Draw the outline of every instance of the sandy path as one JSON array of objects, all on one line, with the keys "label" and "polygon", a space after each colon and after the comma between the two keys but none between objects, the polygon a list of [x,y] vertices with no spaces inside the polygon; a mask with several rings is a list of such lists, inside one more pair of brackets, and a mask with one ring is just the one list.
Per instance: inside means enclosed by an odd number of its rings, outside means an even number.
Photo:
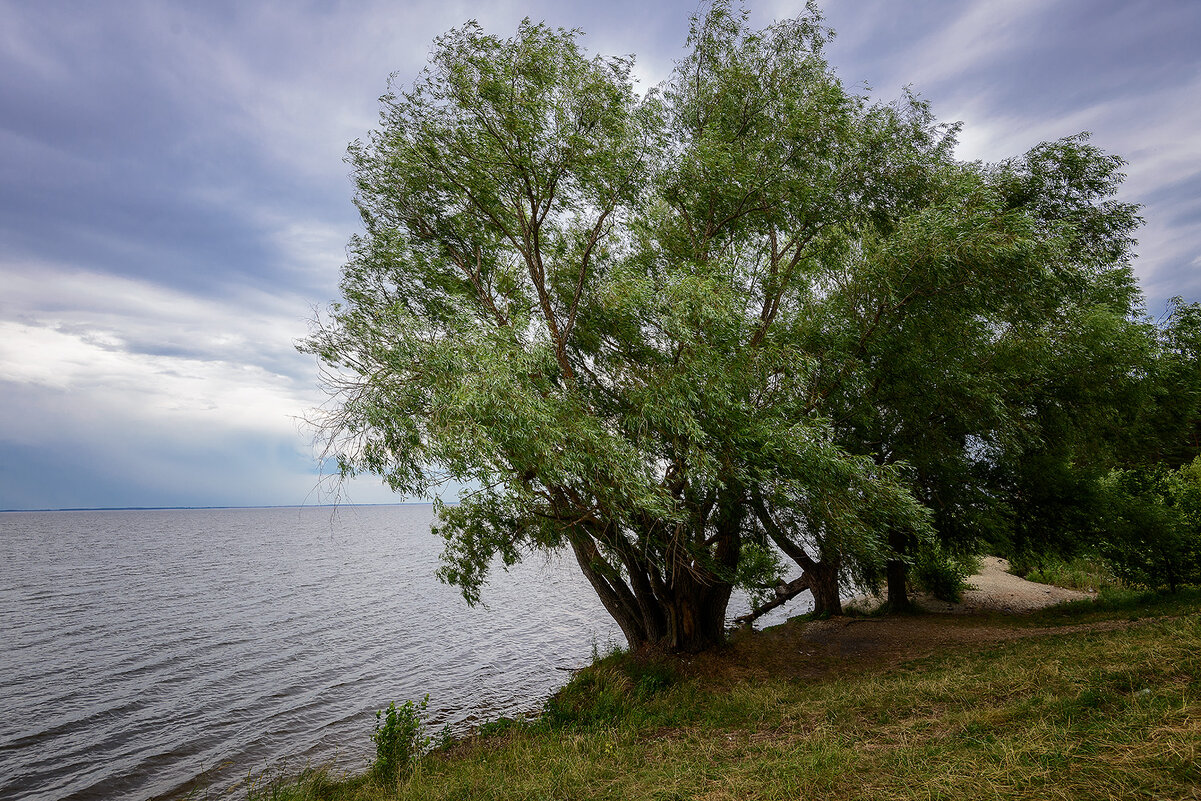
[{"label": "sandy path", "polygon": [[985,557],[981,571],[967,580],[971,589],[964,592],[962,602],[958,604],[952,604],[925,597],[915,599],[917,603],[929,611],[956,613],[970,613],[974,611],[995,611],[1012,614],[1036,610],[1063,602],[1094,597],[1095,593],[1073,590],[1029,581],[1008,573],[1009,565],[1006,560],[996,557]]}]

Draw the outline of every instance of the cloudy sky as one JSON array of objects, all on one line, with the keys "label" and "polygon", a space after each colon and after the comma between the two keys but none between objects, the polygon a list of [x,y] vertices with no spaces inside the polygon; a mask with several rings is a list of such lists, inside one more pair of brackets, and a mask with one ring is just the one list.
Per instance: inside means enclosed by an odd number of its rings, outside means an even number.
[{"label": "cloudy sky", "polygon": [[[357,227],[343,155],[347,144],[371,129],[390,72],[406,81],[421,68],[433,37],[473,17],[493,32],[511,34],[522,16],[583,29],[592,52],[636,55],[643,86],[660,82],[680,55],[695,2],[449,2],[417,0],[274,1],[0,0],[0,508],[298,504],[324,501],[309,439],[296,420],[321,400],[313,361],[293,351],[315,309],[335,298],[345,242]],[[1096,144],[1129,160],[1125,199],[1145,205],[1137,269],[1153,314],[1173,295],[1201,298],[1201,3],[1192,0],[827,0],[822,6],[838,35],[829,52],[843,80],[888,100],[908,84],[931,102],[940,119],[963,121],[960,156],[995,160],[1020,153],[1039,141],[1092,130]],[[758,23],[797,14],[800,2],[752,2]],[[348,488],[352,502],[395,501],[376,481],[362,480]]]}]

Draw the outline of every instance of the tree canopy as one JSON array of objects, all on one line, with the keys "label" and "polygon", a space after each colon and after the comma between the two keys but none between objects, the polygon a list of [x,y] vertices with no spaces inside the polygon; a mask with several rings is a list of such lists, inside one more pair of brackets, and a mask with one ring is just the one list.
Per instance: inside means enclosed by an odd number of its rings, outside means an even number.
[{"label": "tree canopy", "polygon": [[628,59],[589,57],[577,33],[526,21],[506,40],[469,23],[437,39],[428,65],[412,84],[384,95],[379,128],[349,149],[364,232],[350,241],[339,302],[301,347],[322,360],[331,399],[321,427],[343,473],[378,473],[397,492],[418,497],[449,478],[471,487],[457,505],[440,505],[437,529],[447,544],[440,574],[476,602],[492,565],[543,550],[568,549],[631,645],[697,651],[721,640],[731,591],[775,584],[782,553],[805,571],[789,591],[812,590],[820,611],[839,611],[839,587],[890,577],[904,587],[905,569],[921,553],[950,552],[1017,517],[1022,469],[1036,453],[1077,460],[1144,386],[1138,377],[1153,336],[1137,318],[1139,295],[1129,266],[1137,209],[1114,200],[1123,162],[1075,135],[998,164],[964,162],[953,155],[957,126],[940,124],[918,96],[880,104],[846,89],[823,56],[829,32],[816,9],[758,31],[725,2],[694,19],[688,51],[664,86],[638,94]]}]

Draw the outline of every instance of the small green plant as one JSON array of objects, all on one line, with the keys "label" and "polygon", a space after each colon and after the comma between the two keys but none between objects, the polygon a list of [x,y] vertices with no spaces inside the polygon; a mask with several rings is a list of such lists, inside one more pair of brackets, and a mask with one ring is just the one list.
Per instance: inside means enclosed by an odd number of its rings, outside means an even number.
[{"label": "small green plant", "polygon": [[379,710],[376,714],[377,722],[371,738],[376,746],[376,758],[371,768],[372,775],[381,780],[391,782],[409,774],[419,758],[431,747],[433,740],[426,733],[425,717],[429,698],[427,693],[419,703],[407,701],[399,707],[392,701],[386,710]]},{"label": "small green plant", "polygon": [[512,732],[525,730],[530,728],[530,723],[523,717],[515,717],[502,716],[495,719],[485,721],[478,726],[477,733],[480,737],[491,737],[502,736]]}]

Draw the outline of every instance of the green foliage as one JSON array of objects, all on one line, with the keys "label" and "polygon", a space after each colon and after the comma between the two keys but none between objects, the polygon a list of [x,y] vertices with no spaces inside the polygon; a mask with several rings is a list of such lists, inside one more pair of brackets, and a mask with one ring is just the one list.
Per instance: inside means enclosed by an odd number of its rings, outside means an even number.
[{"label": "green foliage", "polygon": [[[1175,298],[1159,322],[1119,320],[1112,315],[1095,315],[1083,320],[1084,349],[1055,356],[1046,366],[1053,372],[1037,379],[1027,402],[1038,411],[1038,438],[1014,448],[995,465],[991,479],[1000,490],[1012,527],[991,539],[994,548],[1020,560],[1029,552],[1067,560],[1096,553],[1100,531],[1124,526],[1141,512],[1117,508],[1140,504],[1129,496],[1146,494],[1148,488],[1137,486],[1136,475],[1155,476],[1184,465],[1201,453],[1201,307]],[[1116,555],[1118,540],[1137,550],[1137,538],[1109,533],[1110,551]],[[1146,514],[1156,516],[1159,503],[1151,501]],[[1163,523],[1144,521],[1149,528],[1163,531]],[[1131,551],[1122,560],[1139,557]]]},{"label": "green foliage", "polygon": [[1147,378],[1154,394],[1132,426],[1131,435],[1132,442],[1126,457],[1126,462],[1138,465],[1161,463],[1173,468],[1180,467],[1201,456],[1201,303],[1185,303],[1181,297],[1175,297],[1170,302],[1167,310],[1156,326],[1156,357],[1150,365]]},{"label": "green foliage", "polygon": [[383,782],[394,782],[410,773],[420,757],[433,745],[434,741],[426,732],[427,728],[425,718],[429,697],[427,693],[418,704],[408,700],[398,708],[394,701],[384,710],[377,711],[376,716],[377,721],[372,736],[376,749],[376,757],[371,767],[372,775]]},{"label": "green foliage", "polygon": [[1175,470],[1159,465],[1147,468],[1113,471],[1103,484],[1106,495],[1106,514],[1100,522],[1100,552],[1118,576],[1128,583],[1155,589],[1164,587],[1173,592],[1182,585],[1201,583],[1201,456],[1190,464]]},{"label": "green foliage", "polygon": [[1040,610],[1025,618],[1023,624],[1038,627],[1047,625],[1080,624],[1111,620],[1138,621],[1175,618],[1196,615],[1201,606],[1201,587],[1184,587],[1173,593],[1127,586],[1118,582],[1100,588],[1095,597],[1062,603]]},{"label": "green foliage", "polygon": [[919,550],[912,569],[911,578],[920,590],[930,593],[937,599],[957,604],[962,598],[962,593],[968,586],[967,578],[974,573],[978,566],[972,557],[961,557],[950,554],[935,544]]},{"label": "green foliage", "polygon": [[746,593],[753,609],[775,598],[774,588],[783,581],[784,565],[777,551],[765,542],[750,541],[744,544],[734,584]]},{"label": "green foliage", "polygon": [[1050,553],[1026,551],[1010,559],[1010,572],[1034,582],[1087,591],[1100,591],[1104,589],[1115,589],[1122,586],[1120,581],[1105,562],[1094,556],[1076,556],[1069,559]]},{"label": "green foliage", "polygon": [[[823,56],[829,32],[816,6],[757,31],[731,2],[717,0],[693,20],[686,53],[663,86],[638,94],[628,58],[589,57],[575,33],[526,21],[506,40],[470,23],[437,38],[427,66],[408,87],[394,83],[383,98],[379,128],[349,150],[364,234],[351,240],[338,303],[301,348],[320,357],[333,400],[321,425],[327,453],[345,473],[374,472],[401,494],[425,495],[444,480],[475,488],[455,506],[439,505],[437,531],[446,543],[439,575],[477,603],[491,568],[542,550],[568,549],[632,646],[698,651],[723,640],[726,605],[735,586],[762,591],[778,571],[772,544],[805,570],[863,584],[935,547],[968,552],[981,533],[1017,544],[1041,541],[1037,520],[1073,517],[1078,507],[1038,493],[1037,463],[1058,465],[1070,485],[1080,463],[1104,472],[1118,456],[1116,439],[1151,395],[1148,360],[1160,350],[1153,327],[1133,319],[1140,300],[1128,261],[1138,210],[1115,200],[1123,162],[1075,135],[996,165],[956,160],[956,126],[938,123],[928,104],[910,93],[887,105],[848,90]],[[1191,348],[1192,312],[1182,307],[1174,328],[1181,355]],[[953,594],[954,575],[922,567],[931,585]],[[1189,374],[1183,354],[1165,374],[1182,387]],[[1189,420],[1187,403],[1169,417]]]}]

